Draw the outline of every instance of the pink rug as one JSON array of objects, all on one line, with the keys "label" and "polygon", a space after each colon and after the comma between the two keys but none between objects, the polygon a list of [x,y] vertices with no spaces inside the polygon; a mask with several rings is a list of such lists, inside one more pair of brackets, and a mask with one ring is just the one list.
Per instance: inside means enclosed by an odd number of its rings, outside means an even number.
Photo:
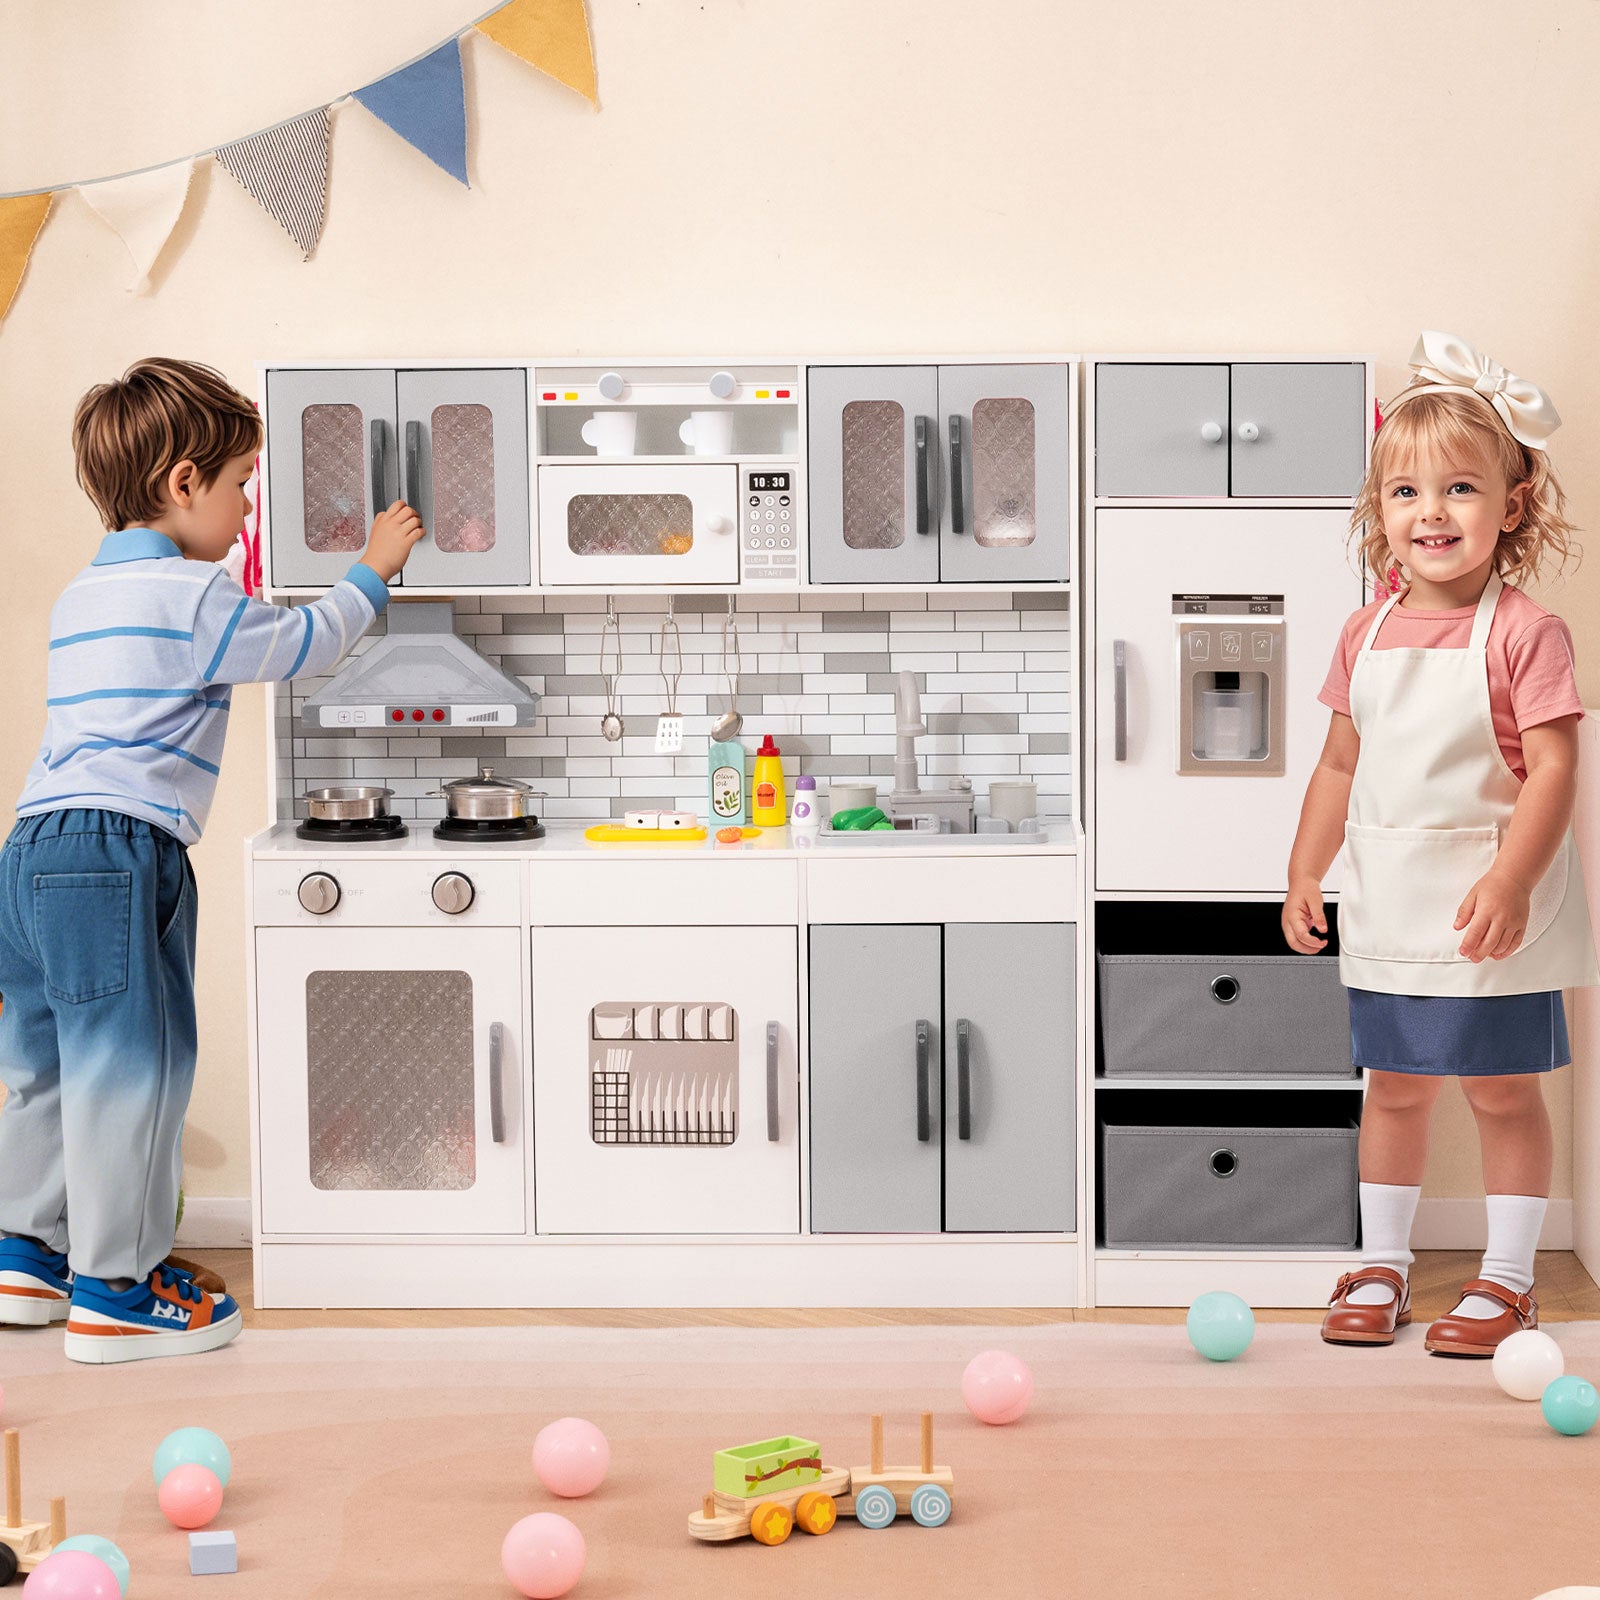
[{"label": "pink rug", "polygon": [[[58,1332],[0,1331],[4,1424],[22,1429],[24,1518],[44,1517],[51,1494],[66,1495],[69,1530],[112,1537],[132,1561],[130,1600],[273,1597],[283,1600],[515,1599],[499,1568],[499,1543],[513,1521],[536,1510],[560,1510],[582,1529],[590,1553],[578,1600],[789,1596],[828,1600],[964,1597],[1268,1600],[1529,1600],[1561,1585],[1600,1583],[1600,1433],[1565,1439],[1495,1386],[1487,1363],[1427,1358],[1415,1327],[1392,1349],[1332,1349],[1306,1325],[1263,1325],[1245,1358],[1219,1367],[1192,1354],[1181,1328],[1082,1323],[1044,1328],[572,1329],[246,1332],[232,1348],[202,1357],[91,1370],[64,1361]],[[695,1545],[684,1524],[708,1487],[714,1449],[789,1431],[821,1440],[827,1460],[848,1467],[866,1459],[868,1413],[885,1412],[888,1460],[915,1460],[919,1410],[935,1411],[935,1459],[955,1469],[955,1515],[938,1531],[902,1521],[880,1533],[844,1521],[824,1539],[795,1534],[784,1547]],[[188,1423],[215,1429],[233,1449],[233,1480],[216,1523],[238,1535],[240,1575],[215,1581],[188,1577],[186,1540],[157,1510],[150,1459],[164,1433]],[[612,1474],[593,1497],[561,1503],[532,1477],[530,1444],[542,1423],[567,1413],[590,1417],[612,1441]],[[959,1373],[974,1352],[1007,1347],[1032,1365],[1037,1393],[1027,1418],[998,1430],[975,1423],[959,1404]],[[1573,1373],[1600,1376],[1600,1323],[1553,1325]]]}]

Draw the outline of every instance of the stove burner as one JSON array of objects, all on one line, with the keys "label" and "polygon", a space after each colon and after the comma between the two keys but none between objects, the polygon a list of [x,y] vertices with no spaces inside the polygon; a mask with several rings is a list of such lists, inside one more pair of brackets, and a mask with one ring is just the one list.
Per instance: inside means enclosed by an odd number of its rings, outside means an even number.
[{"label": "stove burner", "polygon": [[330,843],[381,841],[406,837],[408,830],[399,816],[385,814],[377,817],[339,820],[308,818],[301,821],[295,831],[298,838]]},{"label": "stove burner", "polygon": [[534,817],[486,819],[448,818],[439,822],[432,831],[435,838],[450,842],[488,842],[537,839],[545,835],[545,827]]}]

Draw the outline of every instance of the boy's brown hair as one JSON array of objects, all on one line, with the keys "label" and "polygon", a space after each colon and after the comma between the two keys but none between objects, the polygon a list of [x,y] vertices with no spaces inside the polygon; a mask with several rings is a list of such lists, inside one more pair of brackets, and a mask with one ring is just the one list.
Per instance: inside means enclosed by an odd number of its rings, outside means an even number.
[{"label": "boy's brown hair", "polygon": [[148,358],[132,365],[118,381],[93,386],[80,400],[74,417],[73,442],[78,482],[92,500],[109,532],[144,524],[160,516],[166,508],[164,484],[169,471],[182,460],[193,460],[205,486],[211,483],[229,459],[259,452],[263,432],[256,407],[217,371],[202,364],[168,358]]}]

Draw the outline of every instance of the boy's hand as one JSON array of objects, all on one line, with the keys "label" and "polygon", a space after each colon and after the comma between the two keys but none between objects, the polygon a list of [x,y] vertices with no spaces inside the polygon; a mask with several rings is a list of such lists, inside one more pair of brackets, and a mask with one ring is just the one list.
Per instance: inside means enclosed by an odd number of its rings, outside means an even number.
[{"label": "boy's hand", "polygon": [[413,547],[426,533],[418,514],[402,500],[397,500],[374,518],[367,546],[361,559],[388,584],[404,566]]},{"label": "boy's hand", "polygon": [[1510,876],[1492,868],[1471,889],[1459,908],[1454,925],[1456,930],[1466,929],[1458,952],[1476,964],[1486,957],[1503,960],[1520,946],[1529,918],[1530,896],[1528,890]]},{"label": "boy's hand", "polygon": [[1281,917],[1282,930],[1289,947],[1299,953],[1315,954],[1327,946],[1327,938],[1317,936],[1326,934],[1327,925],[1320,885],[1315,879],[1303,878],[1290,882]]}]

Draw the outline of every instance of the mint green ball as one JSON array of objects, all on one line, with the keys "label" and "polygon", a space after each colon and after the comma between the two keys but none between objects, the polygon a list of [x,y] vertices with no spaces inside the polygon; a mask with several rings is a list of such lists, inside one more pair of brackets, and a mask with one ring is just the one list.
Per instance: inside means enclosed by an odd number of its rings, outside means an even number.
[{"label": "mint green ball", "polygon": [[115,1577],[122,1595],[126,1596],[130,1577],[130,1564],[124,1553],[111,1541],[95,1534],[80,1534],[65,1539],[53,1547],[52,1553],[63,1551],[82,1551],[99,1559],[110,1569]]},{"label": "mint green ball", "polygon": [[1189,1340],[1196,1351],[1209,1360],[1220,1362],[1231,1361],[1246,1351],[1254,1338],[1255,1322],[1252,1310],[1242,1298],[1227,1291],[1212,1291],[1198,1297],[1187,1312],[1186,1325]]},{"label": "mint green ball", "polygon": [[1587,1433],[1600,1418],[1600,1395],[1592,1383],[1573,1375],[1565,1375],[1552,1380],[1543,1391],[1540,1402],[1542,1414],[1549,1425],[1559,1433],[1575,1437]]},{"label": "mint green ball", "polygon": [[192,1426],[176,1430],[165,1438],[155,1451],[153,1466],[157,1487],[176,1466],[195,1464],[209,1469],[225,1489],[231,1476],[231,1458],[229,1450],[219,1436],[207,1429]]}]

